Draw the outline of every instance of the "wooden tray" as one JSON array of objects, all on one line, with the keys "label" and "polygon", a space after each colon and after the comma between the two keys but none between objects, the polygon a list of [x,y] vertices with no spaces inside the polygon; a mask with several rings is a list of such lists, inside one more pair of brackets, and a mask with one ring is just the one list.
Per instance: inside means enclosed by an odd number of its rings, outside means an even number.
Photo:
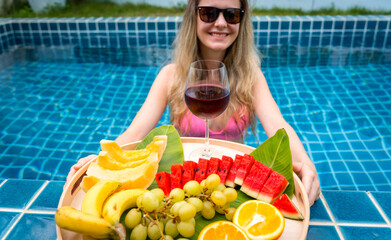
[{"label": "wooden tray", "polygon": [[[297,239],[302,240],[306,239],[309,223],[309,216],[310,214],[308,198],[303,185],[295,173],[294,175],[295,193],[292,199],[304,217],[304,221],[298,221],[286,219],[284,232],[279,239]],[[82,200],[85,194],[81,189],[79,185],[87,170],[87,169],[91,162],[95,161],[97,159],[93,159],[81,168],[73,177],[65,188],[61,196],[58,206],[59,208],[63,206],[72,206],[80,210]],[[217,150],[223,151],[225,155],[233,157],[237,154],[251,153],[254,149],[253,147],[237,143],[222,140],[210,139],[210,144]],[[195,138],[181,137],[185,156],[185,160],[191,160],[186,157],[192,150],[202,146],[204,142],[204,138]],[[68,240],[72,239],[82,240],[81,235],[79,234],[62,229],[56,226],[57,235],[59,240]],[[128,150],[134,149],[140,141],[121,146],[123,149]]]}]

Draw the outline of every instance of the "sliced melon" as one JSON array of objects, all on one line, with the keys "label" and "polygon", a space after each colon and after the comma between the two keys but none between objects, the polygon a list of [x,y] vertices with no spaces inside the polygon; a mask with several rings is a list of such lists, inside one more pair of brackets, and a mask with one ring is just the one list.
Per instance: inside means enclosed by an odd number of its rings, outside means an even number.
[{"label": "sliced melon", "polygon": [[272,203],[276,208],[280,210],[284,217],[296,220],[303,220],[304,218],[303,216],[298,209],[294,204],[289,198],[286,194],[283,194]]}]

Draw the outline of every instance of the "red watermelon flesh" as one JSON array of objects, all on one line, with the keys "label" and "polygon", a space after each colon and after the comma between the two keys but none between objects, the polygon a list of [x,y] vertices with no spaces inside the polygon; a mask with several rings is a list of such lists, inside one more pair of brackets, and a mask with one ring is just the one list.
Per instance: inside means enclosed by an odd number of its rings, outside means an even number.
[{"label": "red watermelon flesh", "polygon": [[229,173],[233,160],[231,157],[227,156],[222,156],[222,158],[219,167],[218,172],[217,174],[219,175],[221,184],[223,184],[224,185],[226,181],[228,173]]},{"label": "red watermelon flesh", "polygon": [[183,164],[182,184],[183,187],[188,181],[193,180],[194,180],[195,174],[195,172],[197,168],[197,163],[193,161],[184,161]]},{"label": "red watermelon flesh", "polygon": [[175,188],[182,188],[182,178],[183,168],[181,164],[174,164],[172,165],[171,166],[171,173],[170,178],[171,186],[171,190]]},{"label": "red watermelon flesh", "polygon": [[194,180],[195,180],[200,183],[201,183],[201,181],[205,179],[207,173],[209,160],[201,158],[200,157],[198,163],[197,168],[195,174]]},{"label": "red watermelon flesh", "polygon": [[254,161],[254,163],[251,169],[242,186],[243,189],[243,186],[246,192],[246,194],[254,198],[257,198],[259,192],[265,183],[268,178],[270,174],[273,170],[262,163],[258,161]]},{"label": "red watermelon flesh", "polygon": [[215,157],[211,157],[208,164],[208,168],[206,177],[207,177],[212,174],[217,174],[218,172],[219,167],[221,159],[220,161],[220,159]]},{"label": "red watermelon flesh", "polygon": [[283,194],[272,203],[283,215],[284,217],[296,220],[303,220],[304,218],[303,216],[294,204],[289,198],[286,194]]},{"label": "red watermelon flesh", "polygon": [[240,163],[243,158],[243,156],[237,154],[235,157],[235,159],[231,166],[231,168],[228,174],[227,178],[225,182],[225,185],[230,187],[234,187],[237,185],[234,182],[234,181],[236,177],[237,168],[239,167]]},{"label": "red watermelon flesh", "polygon": [[164,172],[160,172],[156,174],[156,181],[159,188],[162,189],[165,195],[168,196],[171,190],[170,177],[170,173]]},{"label": "red watermelon flesh", "polygon": [[245,178],[249,172],[254,162],[254,158],[250,157],[246,157],[249,156],[249,155],[245,156],[244,156],[240,163],[239,167],[237,168],[236,175],[234,182],[235,184],[242,185]]},{"label": "red watermelon flesh", "polygon": [[280,195],[282,195],[289,183],[284,176],[279,173],[275,171],[273,171],[268,178],[259,193],[257,199],[261,200],[265,202],[270,203],[277,199]]}]

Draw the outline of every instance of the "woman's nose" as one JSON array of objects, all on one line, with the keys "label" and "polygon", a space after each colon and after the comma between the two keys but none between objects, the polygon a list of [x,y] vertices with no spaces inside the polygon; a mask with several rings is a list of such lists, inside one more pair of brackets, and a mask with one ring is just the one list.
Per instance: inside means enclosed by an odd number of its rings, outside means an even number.
[{"label": "woman's nose", "polygon": [[218,26],[223,27],[227,26],[227,23],[222,12],[220,12],[218,17],[215,22],[215,25]]}]

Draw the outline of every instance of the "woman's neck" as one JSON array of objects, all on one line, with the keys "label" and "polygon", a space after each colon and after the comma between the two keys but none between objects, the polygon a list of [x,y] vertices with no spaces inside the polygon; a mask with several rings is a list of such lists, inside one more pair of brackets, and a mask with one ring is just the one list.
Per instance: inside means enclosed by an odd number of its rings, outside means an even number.
[{"label": "woman's neck", "polygon": [[208,49],[203,49],[201,46],[201,55],[202,59],[207,60],[212,60],[223,61],[223,60],[225,56],[226,50],[218,51],[216,51]]}]

